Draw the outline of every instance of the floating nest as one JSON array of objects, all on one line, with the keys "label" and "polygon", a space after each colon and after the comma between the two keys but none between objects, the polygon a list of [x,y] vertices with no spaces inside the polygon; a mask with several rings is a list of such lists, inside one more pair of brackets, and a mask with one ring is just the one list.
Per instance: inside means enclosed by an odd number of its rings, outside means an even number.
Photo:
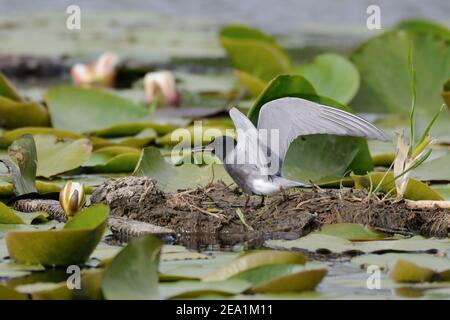
[{"label": "floating nest", "polygon": [[[152,179],[144,177],[126,177],[118,179],[110,179],[95,189],[90,199],[91,203],[105,203],[111,208],[110,228],[118,239],[126,239],[145,233],[170,234],[201,242],[205,245],[221,242],[235,243],[250,239],[287,238],[296,238],[318,229],[324,224],[345,223],[357,223],[367,225],[389,233],[418,234],[425,236],[446,237],[449,232],[450,210],[436,207],[426,208],[412,208],[407,202],[390,199],[382,200],[375,195],[369,195],[365,190],[343,189],[314,189],[310,191],[292,191],[287,200],[280,195],[271,197],[262,206],[260,197],[252,197],[248,207],[244,207],[246,196],[237,188],[220,183],[216,183],[207,187],[180,191],[176,193],[164,193]],[[45,210],[58,220],[65,219],[58,202],[50,200],[20,200],[14,204],[17,209],[28,211]]]}]

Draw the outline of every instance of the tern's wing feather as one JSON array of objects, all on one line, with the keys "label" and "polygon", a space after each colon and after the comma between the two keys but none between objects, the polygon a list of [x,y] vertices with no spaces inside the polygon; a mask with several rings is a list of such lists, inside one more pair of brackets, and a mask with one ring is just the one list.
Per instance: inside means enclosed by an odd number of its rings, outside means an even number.
[{"label": "tern's wing feather", "polygon": [[232,108],[229,112],[231,118],[235,126],[238,141],[236,147],[236,152],[241,164],[244,163],[249,164],[256,165],[261,168],[267,165],[267,161],[261,145],[258,142],[258,131],[251,121],[241,112],[237,108]]},{"label": "tern's wing feather", "polygon": [[269,145],[273,152],[279,155],[280,163],[279,167],[280,172],[286,153],[291,142],[297,137],[302,135],[321,134],[330,134],[348,136],[364,137],[370,139],[375,139],[385,141],[390,141],[390,137],[367,121],[348,112],[318,104],[304,99],[290,97],[286,97],[271,101],[262,106],[259,114],[258,125],[258,130],[263,129],[279,129],[279,138],[277,142],[278,146],[272,140]]}]

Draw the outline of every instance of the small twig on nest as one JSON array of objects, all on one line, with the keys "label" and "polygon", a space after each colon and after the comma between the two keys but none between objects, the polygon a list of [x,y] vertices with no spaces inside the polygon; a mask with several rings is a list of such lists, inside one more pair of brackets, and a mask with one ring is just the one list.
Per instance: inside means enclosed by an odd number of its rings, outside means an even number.
[{"label": "small twig on nest", "polygon": [[331,199],[331,197],[327,196],[323,197],[311,198],[310,199],[303,201],[297,204],[297,206],[291,210],[295,210],[298,209],[305,204],[316,201],[324,200],[329,199]]},{"label": "small twig on nest", "polygon": [[411,200],[405,200],[405,203],[408,208],[413,209],[431,209],[435,208],[450,209],[450,201],[444,201],[424,200],[415,201]]}]

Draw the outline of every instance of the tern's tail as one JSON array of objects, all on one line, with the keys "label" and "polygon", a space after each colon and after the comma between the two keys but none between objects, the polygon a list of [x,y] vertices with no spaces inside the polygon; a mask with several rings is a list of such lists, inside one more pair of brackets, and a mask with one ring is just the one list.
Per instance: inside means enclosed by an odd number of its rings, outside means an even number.
[{"label": "tern's tail", "polygon": [[307,184],[289,180],[282,177],[277,177],[273,179],[273,182],[284,188],[289,188],[298,187],[309,188],[314,187],[310,184]]}]

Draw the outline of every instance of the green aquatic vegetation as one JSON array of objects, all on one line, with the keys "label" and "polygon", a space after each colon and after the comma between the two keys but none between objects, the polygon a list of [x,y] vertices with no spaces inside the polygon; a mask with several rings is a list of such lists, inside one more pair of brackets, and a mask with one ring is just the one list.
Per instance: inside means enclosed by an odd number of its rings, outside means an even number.
[{"label": "green aquatic vegetation", "polygon": [[223,29],[220,33],[220,40],[235,70],[236,77],[252,96],[258,96],[269,82],[276,77],[283,74],[300,74],[313,85],[319,95],[330,98],[345,104],[350,102],[355,95],[359,87],[359,76],[358,71],[348,59],[338,54],[332,53],[319,55],[310,63],[294,67],[290,57],[278,44],[274,38],[258,30],[240,25],[231,25]]},{"label": "green aquatic vegetation", "polygon": [[110,208],[104,205],[95,205],[78,213],[66,223],[62,229],[51,230],[23,231],[10,231],[6,236],[6,243],[10,257],[18,262],[35,263],[50,266],[64,266],[83,263],[87,260],[101,239],[105,230]]}]

